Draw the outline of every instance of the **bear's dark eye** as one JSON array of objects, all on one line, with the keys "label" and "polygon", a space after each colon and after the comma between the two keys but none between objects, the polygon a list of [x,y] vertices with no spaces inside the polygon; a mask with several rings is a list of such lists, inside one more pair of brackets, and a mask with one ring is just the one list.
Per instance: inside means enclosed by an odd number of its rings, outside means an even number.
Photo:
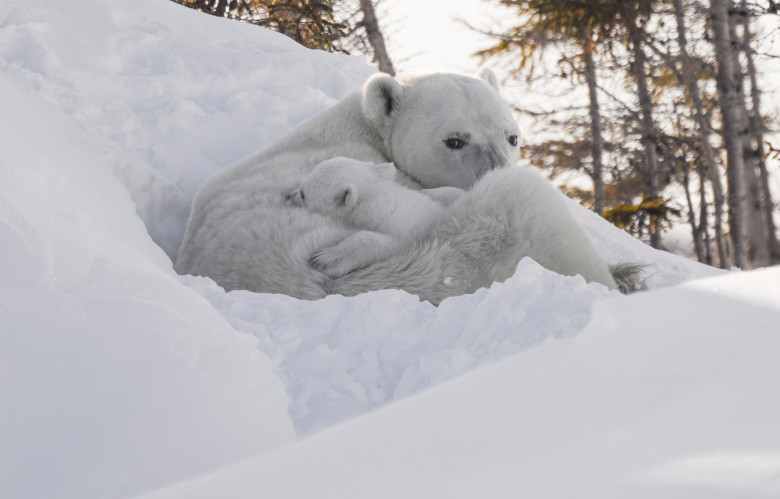
[{"label": "bear's dark eye", "polygon": [[456,137],[453,137],[449,138],[444,141],[447,148],[455,150],[463,148],[465,146],[465,142],[461,139]]},{"label": "bear's dark eye", "polygon": [[299,191],[301,200],[305,200],[305,195],[303,189],[299,189],[301,190]]},{"label": "bear's dark eye", "polygon": [[509,142],[511,146],[517,146],[518,142],[518,136],[516,135],[512,135],[508,137],[508,142]]}]

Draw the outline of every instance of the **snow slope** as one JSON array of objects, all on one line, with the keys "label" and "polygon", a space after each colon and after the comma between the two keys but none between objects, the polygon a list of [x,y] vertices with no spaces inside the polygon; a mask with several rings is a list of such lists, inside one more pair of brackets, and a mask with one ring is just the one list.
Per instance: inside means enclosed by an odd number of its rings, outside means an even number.
[{"label": "snow slope", "polygon": [[428,392],[400,402],[348,424],[341,425],[289,447],[244,462],[199,479],[150,494],[145,499],[193,499],[219,497],[251,497],[253,492],[272,498],[510,498],[780,498],[780,367],[780,307],[780,269],[691,282],[676,288],[597,303],[591,324],[576,338],[546,342],[542,346],[475,371]]},{"label": "snow slope", "polygon": [[[602,493],[637,495],[663,481],[663,497],[740,497],[775,493],[778,473],[778,420],[777,316],[780,311],[777,270],[734,275],[626,297],[576,278],[556,275],[525,259],[512,279],[471,295],[447,299],[437,308],[403,292],[390,290],[306,303],[286,296],[224,291],[207,278],[175,275],[169,261],[183,233],[190,201],[201,182],[213,172],[258,149],[355,89],[373,70],[357,58],[306,50],[269,31],[196,13],[165,0],[3,0],[0,15],[0,497],[127,497],[256,457],[218,473],[159,492],[156,496],[375,497],[453,497],[533,495],[603,497]],[[647,247],[572,203],[572,209],[609,261],[640,261],[651,265],[651,288],[664,288],[721,272]],[[710,488],[692,489],[681,478],[700,477]]]},{"label": "snow slope", "polygon": [[35,94],[0,78],[3,115],[0,125],[0,353],[0,497],[103,497],[122,496],[207,470],[219,464],[293,441],[293,426],[287,414],[284,388],[272,371],[269,359],[256,349],[257,340],[233,330],[203,299],[183,288],[172,271],[170,259],[150,240],[127,192],[100,159],[110,145],[75,126],[73,120]]}]

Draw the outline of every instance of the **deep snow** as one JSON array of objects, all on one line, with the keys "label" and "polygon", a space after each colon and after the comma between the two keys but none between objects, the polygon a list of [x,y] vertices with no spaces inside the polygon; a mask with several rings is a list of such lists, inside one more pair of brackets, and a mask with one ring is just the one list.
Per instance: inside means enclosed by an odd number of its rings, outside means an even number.
[{"label": "deep snow", "polygon": [[438,308],[400,291],[387,290],[350,298],[335,296],[316,302],[238,291],[226,293],[207,278],[174,275],[170,259],[184,230],[189,202],[206,176],[263,146],[356,88],[373,70],[357,58],[305,50],[282,36],[251,26],[206,16],[163,0],[3,0],[0,13],[0,497],[121,497],[151,490],[256,456],[211,475],[157,493],[155,497],[514,497],[521,495],[552,497],[770,497],[780,491],[780,327],[780,275],[776,269],[690,282],[722,272],[647,247],[572,203],[572,209],[608,260],[649,263],[651,291],[627,298],[576,277],[558,276],[525,259],[512,279],[471,295],[445,300]]},{"label": "deep snow", "polygon": [[517,498],[780,498],[780,396],[778,390],[780,268],[687,283],[680,287],[596,303],[592,322],[576,337],[546,342],[537,348],[470,372],[448,383],[282,449],[150,495],[144,499],[194,499],[218,497],[250,497],[253,490],[263,497],[286,498]]}]

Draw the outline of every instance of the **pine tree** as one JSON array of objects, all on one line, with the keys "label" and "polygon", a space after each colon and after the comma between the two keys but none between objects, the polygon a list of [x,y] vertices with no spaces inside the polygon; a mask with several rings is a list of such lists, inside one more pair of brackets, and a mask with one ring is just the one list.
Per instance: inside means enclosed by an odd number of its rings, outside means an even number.
[{"label": "pine tree", "polygon": [[[658,155],[657,154],[658,138],[653,116],[653,104],[646,69],[646,56],[644,51],[645,37],[644,29],[640,24],[642,17],[649,15],[653,4],[652,0],[625,1],[620,13],[622,24],[627,31],[628,39],[632,54],[633,74],[636,80],[640,117],[641,138],[644,154],[644,165],[642,169],[646,187],[646,198],[650,203],[661,199],[660,192]],[[650,244],[655,248],[660,248],[660,231],[653,227],[650,232]]]},{"label": "pine tree", "polygon": [[340,51],[337,41],[346,34],[347,25],[335,18],[333,4],[335,0],[172,0],[179,3],[219,17],[228,17],[270,28],[287,36],[306,47],[331,51]]},{"label": "pine tree", "polygon": [[[686,94],[692,105],[693,115],[699,140],[698,144],[702,152],[701,159],[704,164],[701,167],[711,184],[713,192],[713,201],[715,220],[714,224],[717,250],[720,266],[725,269],[730,266],[724,241],[723,228],[723,208],[724,204],[722,183],[719,164],[713,147],[710,141],[710,136],[712,132],[709,121],[705,115],[705,110],[695,72],[699,66],[694,61],[689,52],[688,45],[685,9],[681,0],[673,0],[673,6],[677,41],[680,61],[676,74],[680,82],[684,87]],[[707,205],[703,199],[704,193],[703,184],[701,188],[702,198],[700,203],[703,208]],[[701,219],[706,220],[706,207]]]},{"label": "pine tree", "polygon": [[534,52],[545,48],[546,42],[540,40],[547,38],[573,46],[579,50],[577,70],[583,77],[588,88],[590,127],[590,146],[591,166],[588,172],[594,184],[593,210],[602,215],[606,206],[604,182],[603,152],[604,144],[601,113],[598,97],[598,81],[594,59],[594,47],[598,39],[608,37],[615,24],[620,2],[611,0],[604,0],[589,2],[574,0],[500,0],[501,4],[515,8],[519,18],[529,18],[530,22],[524,23],[496,36],[500,41],[491,48],[478,52],[483,58],[516,51],[520,51],[519,64],[515,71],[521,70]]},{"label": "pine tree", "polygon": [[346,53],[355,50],[373,58],[381,71],[393,75],[395,71],[386,47],[383,33],[380,29],[375,7],[375,1],[371,0],[171,0],[177,3],[220,17],[226,17],[266,27],[284,34],[309,48]]}]

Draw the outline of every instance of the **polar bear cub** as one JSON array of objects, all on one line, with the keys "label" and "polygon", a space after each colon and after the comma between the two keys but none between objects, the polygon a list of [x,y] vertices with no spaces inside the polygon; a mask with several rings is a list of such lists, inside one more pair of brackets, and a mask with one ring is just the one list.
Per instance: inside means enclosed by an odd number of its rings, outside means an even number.
[{"label": "polar bear cub", "polygon": [[296,189],[287,195],[288,204],[304,208],[323,215],[340,220],[358,231],[335,245],[316,251],[310,261],[312,266],[326,275],[335,278],[389,257],[425,239],[432,231],[435,225],[446,213],[446,208],[465,192],[459,188],[445,187],[417,191],[407,188],[396,182],[398,172],[392,163],[375,164],[342,157],[337,157],[318,164],[309,175],[305,177],[300,188]]}]

